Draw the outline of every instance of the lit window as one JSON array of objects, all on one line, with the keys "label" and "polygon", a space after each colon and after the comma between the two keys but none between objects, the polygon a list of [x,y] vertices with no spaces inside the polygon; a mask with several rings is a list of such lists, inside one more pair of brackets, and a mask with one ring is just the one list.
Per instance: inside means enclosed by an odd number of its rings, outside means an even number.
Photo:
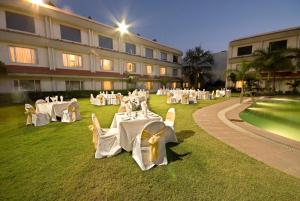
[{"label": "lit window", "polygon": [[80,55],[68,54],[63,53],[63,65],[66,67],[81,67],[82,65],[82,57]]},{"label": "lit window", "polygon": [[148,75],[152,74],[152,66],[150,65],[146,65],[146,71]]},{"label": "lit window", "polygon": [[149,81],[145,82],[145,88],[146,90],[150,90],[153,89],[153,82]]},{"label": "lit window", "polygon": [[106,71],[111,71],[112,69],[112,61],[107,59],[101,59],[101,68]]},{"label": "lit window", "polygon": [[130,72],[135,72],[135,64],[133,63],[127,63],[127,71]]},{"label": "lit window", "polygon": [[103,90],[112,90],[112,82],[110,81],[103,81]]},{"label": "lit window", "polygon": [[166,68],[164,67],[160,67],[160,75],[166,75]]},{"label": "lit window", "polygon": [[172,88],[175,89],[176,89],[177,82],[176,84],[176,82],[172,82]]},{"label": "lit window", "polygon": [[31,48],[13,47],[9,47],[10,57],[10,61],[14,63],[34,64],[38,63],[37,62],[36,55],[36,50]]}]

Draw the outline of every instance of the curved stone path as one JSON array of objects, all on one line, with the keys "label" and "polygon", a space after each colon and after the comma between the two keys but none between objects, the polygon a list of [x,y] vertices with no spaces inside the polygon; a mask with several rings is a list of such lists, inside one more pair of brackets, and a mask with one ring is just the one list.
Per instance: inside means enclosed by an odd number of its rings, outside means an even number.
[{"label": "curved stone path", "polygon": [[300,143],[263,130],[242,121],[239,117],[239,113],[251,105],[250,99],[245,100],[241,105],[239,102],[239,98],[232,98],[232,99],[213,105],[199,109],[193,115],[195,122],[208,133],[216,138],[238,150],[266,164],[296,177],[300,178]]}]

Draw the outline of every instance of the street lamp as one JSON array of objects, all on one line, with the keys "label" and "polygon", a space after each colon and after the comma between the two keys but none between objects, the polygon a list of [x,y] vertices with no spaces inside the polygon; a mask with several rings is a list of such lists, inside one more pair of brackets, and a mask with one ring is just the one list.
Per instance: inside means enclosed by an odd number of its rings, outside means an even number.
[{"label": "street lamp", "polygon": [[120,33],[122,35],[126,33],[128,33],[128,31],[129,25],[125,23],[124,19],[122,22],[117,22],[118,29],[117,27],[117,29]]},{"label": "street lamp", "polygon": [[43,0],[30,0],[31,2],[31,3],[39,5],[43,4]]}]

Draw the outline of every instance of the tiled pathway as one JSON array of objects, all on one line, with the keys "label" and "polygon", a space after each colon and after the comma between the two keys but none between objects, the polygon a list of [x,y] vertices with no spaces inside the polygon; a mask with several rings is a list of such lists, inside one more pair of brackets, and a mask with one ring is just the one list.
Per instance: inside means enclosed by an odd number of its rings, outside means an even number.
[{"label": "tiled pathway", "polygon": [[225,143],[246,154],[266,164],[296,177],[300,178],[300,143],[263,130],[242,121],[239,117],[239,113],[249,106],[251,104],[249,99],[240,104],[238,98],[234,98],[227,101],[197,110],[193,115],[195,122],[203,129],[211,135]]}]

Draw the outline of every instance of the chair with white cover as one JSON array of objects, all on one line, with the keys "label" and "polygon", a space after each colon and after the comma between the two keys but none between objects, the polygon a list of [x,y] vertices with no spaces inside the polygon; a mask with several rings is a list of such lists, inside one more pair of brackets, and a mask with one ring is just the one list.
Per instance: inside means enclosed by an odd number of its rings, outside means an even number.
[{"label": "chair with white cover", "polygon": [[189,94],[185,93],[186,94],[182,94],[181,100],[181,104],[189,104]]},{"label": "chair with white cover", "polygon": [[164,122],[167,127],[167,128],[171,128],[170,129],[166,129],[166,133],[165,140],[166,143],[171,142],[177,143],[178,141],[176,136],[175,133],[174,124],[175,126],[175,119],[176,115],[175,108],[169,108],[168,112],[167,112],[165,121]]},{"label": "chair with white cover", "polygon": [[80,120],[80,115],[79,106],[78,102],[77,102],[74,101],[69,104],[67,109],[63,111],[63,113],[61,121],[67,123],[75,122],[76,120]]},{"label": "chair with white cover", "polygon": [[77,102],[79,101],[75,98],[73,98],[69,101],[73,102]]},{"label": "chair with white cover", "polygon": [[119,144],[119,137],[118,130],[117,128],[105,129],[101,129],[101,127],[99,122],[95,114],[93,112],[92,115],[92,125],[89,126],[89,128],[92,132],[93,136],[93,142],[96,150],[95,154],[95,158],[99,158],[110,157],[116,155],[121,152],[121,147]]},{"label": "chair with white cover", "polygon": [[117,105],[117,98],[116,94],[112,93],[110,97],[110,104],[115,105]]},{"label": "chair with white cover", "polygon": [[215,92],[213,90],[211,94],[209,94],[209,98],[210,100],[215,99]]},{"label": "chair with white cover", "polygon": [[116,103],[117,105],[121,104],[121,102],[123,98],[122,94],[120,93],[119,92],[116,96]]},{"label": "chair with white cover", "polygon": [[99,105],[106,105],[106,100],[104,95],[102,94],[101,94],[97,96],[97,98],[99,101]]},{"label": "chair with white cover", "polygon": [[63,96],[60,96],[60,101],[63,102]]},{"label": "chair with white cover", "polygon": [[48,104],[50,102],[49,97],[48,95],[46,98],[45,96],[45,100]]},{"label": "chair with white cover", "polygon": [[176,98],[175,98],[173,93],[169,92],[167,92],[167,103],[169,104],[176,103]]},{"label": "chair with white cover", "polygon": [[197,104],[197,93],[194,91],[193,90],[189,96],[189,102],[191,102],[195,104],[196,102]]},{"label": "chair with white cover", "polygon": [[43,99],[39,99],[35,102],[36,112],[40,112],[38,110],[37,104],[46,103],[48,103]]},{"label": "chair with white cover", "polygon": [[40,113],[36,112],[33,106],[29,104],[25,104],[25,113],[27,116],[26,125],[31,125],[33,124],[35,126],[42,126],[50,123],[50,118],[48,114]]},{"label": "chair with white cover", "polygon": [[167,165],[168,161],[167,160],[165,142],[165,133],[166,127],[164,123],[160,121],[156,121],[154,122],[150,122],[146,124],[141,133],[136,137],[134,141],[133,146],[132,156],[142,170],[148,170],[154,166],[157,165]]}]

